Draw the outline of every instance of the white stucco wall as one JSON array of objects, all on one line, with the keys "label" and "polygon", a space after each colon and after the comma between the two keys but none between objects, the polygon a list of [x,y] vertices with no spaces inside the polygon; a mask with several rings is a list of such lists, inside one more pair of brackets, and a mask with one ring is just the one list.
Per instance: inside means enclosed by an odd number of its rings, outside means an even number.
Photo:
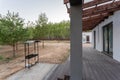
[{"label": "white stucco wall", "polygon": [[89,36],[90,40],[90,43],[92,43],[92,32],[83,32],[82,35],[83,40],[82,41],[83,43],[87,43],[86,38],[86,36]]},{"label": "white stucco wall", "polygon": [[120,11],[118,11],[113,14],[115,14],[113,18],[113,58],[119,61],[120,61]]},{"label": "white stucco wall", "polygon": [[[106,19],[98,25],[92,30],[92,34],[93,36],[93,32],[96,31],[96,49],[101,52],[103,51],[103,27],[111,22],[113,22],[113,58],[119,61],[120,61],[120,11],[116,11],[114,14],[114,15],[108,17],[108,19]],[[94,40],[92,40],[92,44],[94,45]],[[94,39],[94,36],[93,37]]]}]

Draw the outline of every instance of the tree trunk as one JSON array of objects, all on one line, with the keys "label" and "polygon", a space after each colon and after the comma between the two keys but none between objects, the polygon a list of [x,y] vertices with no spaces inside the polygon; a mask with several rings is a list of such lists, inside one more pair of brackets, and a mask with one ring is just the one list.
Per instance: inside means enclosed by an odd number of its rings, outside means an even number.
[{"label": "tree trunk", "polygon": [[15,44],[13,44],[13,57],[16,57],[15,52],[16,52],[15,48]]},{"label": "tree trunk", "polygon": [[42,42],[42,48],[44,48],[44,39]]},{"label": "tree trunk", "polygon": [[16,52],[18,49],[18,43],[16,43],[15,48],[16,46]]}]

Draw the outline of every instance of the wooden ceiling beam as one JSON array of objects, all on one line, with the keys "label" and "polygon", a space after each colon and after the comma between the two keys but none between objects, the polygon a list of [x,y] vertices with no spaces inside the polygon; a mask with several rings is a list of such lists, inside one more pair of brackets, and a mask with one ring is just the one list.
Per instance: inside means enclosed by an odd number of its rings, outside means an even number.
[{"label": "wooden ceiling beam", "polygon": [[98,20],[87,23],[88,22],[83,23],[83,30],[87,30],[90,29],[90,30],[97,26],[98,24],[104,20],[104,16],[103,18],[99,19]]},{"label": "wooden ceiling beam", "polygon": [[102,19],[95,20],[88,22],[83,22],[83,26],[92,25],[99,22],[105,18],[100,18]]},{"label": "wooden ceiling beam", "polygon": [[110,15],[107,13],[103,13],[105,14],[100,14],[92,16],[87,17],[82,19],[83,22],[86,21],[96,20],[102,18],[100,17],[105,17]]},{"label": "wooden ceiling beam", "polygon": [[[97,25],[103,21],[111,15],[113,15],[114,12],[118,10],[120,10],[120,0],[115,1],[117,0],[112,1],[114,0],[96,0],[86,3],[83,4],[83,13],[82,18],[83,16],[82,20],[83,26],[83,31],[88,30],[90,30],[97,26]],[[65,4],[69,3],[69,0],[64,0],[64,4]],[[70,10],[67,6],[68,13],[70,14]],[[83,2],[85,1],[83,0],[82,0]],[[107,3],[108,2],[110,3]],[[106,4],[103,4],[104,3]]]},{"label": "wooden ceiling beam", "polygon": [[85,17],[95,15],[104,13],[109,12],[107,13],[113,12],[119,10],[120,10],[120,1],[115,1],[117,2],[106,4],[107,5],[98,6],[96,10],[96,7],[85,10],[83,10],[83,17]]},{"label": "wooden ceiling beam", "polygon": [[86,8],[97,5],[107,2],[111,1],[113,0],[93,0],[95,1],[88,2],[83,4],[83,8]]},{"label": "wooden ceiling beam", "polygon": [[93,26],[83,26],[83,31],[92,30],[93,28]]}]

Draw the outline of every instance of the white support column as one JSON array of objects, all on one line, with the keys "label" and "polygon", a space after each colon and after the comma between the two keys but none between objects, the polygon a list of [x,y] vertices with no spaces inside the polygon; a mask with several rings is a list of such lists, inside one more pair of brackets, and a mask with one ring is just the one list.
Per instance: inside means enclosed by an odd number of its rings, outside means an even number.
[{"label": "white support column", "polygon": [[71,69],[70,67],[71,73],[71,80],[82,80],[82,3],[81,5],[75,6],[71,6],[71,17],[70,15],[71,21],[71,28],[70,26],[71,34],[71,51],[70,49],[71,56],[71,60],[70,58],[71,62]]}]

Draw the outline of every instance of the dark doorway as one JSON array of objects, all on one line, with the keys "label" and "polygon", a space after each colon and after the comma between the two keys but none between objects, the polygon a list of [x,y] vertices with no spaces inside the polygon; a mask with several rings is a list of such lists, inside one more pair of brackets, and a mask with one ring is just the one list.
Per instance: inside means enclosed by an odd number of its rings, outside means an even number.
[{"label": "dark doorway", "polygon": [[96,31],[94,31],[93,35],[94,33],[94,48],[96,48]]},{"label": "dark doorway", "polygon": [[108,24],[103,27],[103,51],[107,54],[112,57],[113,55],[113,23],[112,22]]},{"label": "dark doorway", "polygon": [[87,44],[88,43],[90,43],[90,38],[88,34],[86,37]]}]

